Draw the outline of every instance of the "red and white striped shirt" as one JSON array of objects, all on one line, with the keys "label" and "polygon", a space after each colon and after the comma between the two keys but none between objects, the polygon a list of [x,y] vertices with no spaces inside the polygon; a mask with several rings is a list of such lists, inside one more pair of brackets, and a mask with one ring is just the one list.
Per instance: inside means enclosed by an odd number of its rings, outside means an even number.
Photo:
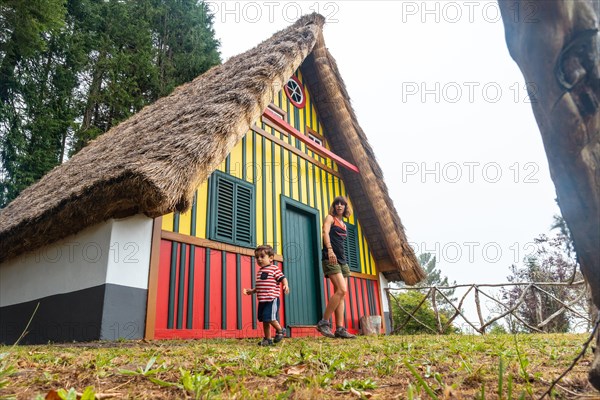
[{"label": "red and white striped shirt", "polygon": [[271,265],[259,268],[256,274],[256,278],[255,287],[259,303],[260,302],[264,302],[271,301],[280,296],[280,291],[279,284],[285,277],[281,270],[275,265],[271,264]]}]

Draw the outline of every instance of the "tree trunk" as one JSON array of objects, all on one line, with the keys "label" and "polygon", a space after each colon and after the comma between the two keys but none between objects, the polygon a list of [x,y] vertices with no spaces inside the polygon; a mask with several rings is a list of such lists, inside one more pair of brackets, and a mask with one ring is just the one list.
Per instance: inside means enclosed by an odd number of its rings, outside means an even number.
[{"label": "tree trunk", "polygon": [[[549,164],[551,176],[555,185],[560,209],[572,233],[576,252],[583,273],[591,288],[594,303],[600,307],[600,89],[600,52],[598,36],[600,9],[600,2],[591,0],[566,1],[558,0],[499,0],[509,52],[520,68],[531,91],[533,111],[540,129]],[[600,369],[596,363],[596,371],[590,372],[590,379],[596,388],[600,388]]]}]

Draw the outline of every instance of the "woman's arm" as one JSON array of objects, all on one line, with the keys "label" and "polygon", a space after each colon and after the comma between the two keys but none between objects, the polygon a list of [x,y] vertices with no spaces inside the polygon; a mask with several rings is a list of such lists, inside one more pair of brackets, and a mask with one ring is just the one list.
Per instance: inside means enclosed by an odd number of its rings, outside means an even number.
[{"label": "woman's arm", "polygon": [[337,258],[332,248],[329,235],[331,227],[334,221],[332,215],[327,215],[323,223],[322,230],[322,237],[323,243],[327,250],[328,258],[330,264],[337,264]]}]

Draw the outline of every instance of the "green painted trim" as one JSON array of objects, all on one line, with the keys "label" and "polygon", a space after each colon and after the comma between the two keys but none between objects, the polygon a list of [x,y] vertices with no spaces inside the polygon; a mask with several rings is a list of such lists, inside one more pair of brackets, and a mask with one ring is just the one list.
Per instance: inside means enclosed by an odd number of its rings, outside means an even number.
[{"label": "green painted trim", "polygon": [[191,226],[190,235],[192,236],[196,236],[197,215],[197,204],[198,190],[196,189],[193,200],[191,211]]},{"label": "green painted trim", "polygon": [[212,174],[208,176],[207,182],[208,188],[206,196],[207,196],[207,206],[205,211],[207,219],[206,217],[205,237],[208,238],[210,237],[210,227],[212,226],[212,222],[213,217],[210,211],[213,207],[212,190],[211,190],[213,183]]},{"label": "green painted trim", "polygon": [[277,213],[278,209],[276,202],[277,198],[276,193],[275,172],[275,145],[273,141],[271,141],[271,160],[270,177],[272,197],[273,219],[273,247],[276,254],[278,253],[277,232],[277,223],[278,217]]},{"label": "green painted trim", "polygon": [[314,201],[312,206],[311,204],[311,193],[309,169],[309,165],[313,165],[311,164],[306,160],[304,160],[305,166],[305,176],[307,184],[306,183],[307,189],[307,197],[306,202],[311,208],[314,204]]},{"label": "green painted trim", "polygon": [[252,170],[253,178],[252,182],[255,186],[256,184],[256,139],[257,135],[256,132],[252,131],[253,138],[252,147]]},{"label": "green painted trim", "polygon": [[289,172],[288,176],[289,184],[289,197],[293,197],[293,181],[292,177],[293,163],[293,158],[294,154],[292,152],[288,152],[289,156],[288,161],[288,166]]},{"label": "green painted trim", "polygon": [[193,324],[194,292],[195,284],[194,286],[195,274],[195,253],[196,245],[190,245],[189,269],[188,284],[188,292],[186,329],[193,329]]},{"label": "green painted trim", "polygon": [[180,213],[177,211],[174,212],[173,225],[173,232],[178,233],[179,233],[180,217]]},{"label": "green painted trim", "polygon": [[240,330],[242,329],[242,311],[243,313],[242,304],[242,300],[241,295],[242,297],[241,270],[241,256],[238,252],[236,255],[236,292],[237,324],[237,329]]},{"label": "green painted trim", "polygon": [[[363,295],[362,301],[363,311],[363,315],[368,315],[367,312],[367,306],[368,296],[366,299],[364,296],[364,292]],[[361,286],[361,288],[365,289],[363,288],[367,285],[363,285],[364,280],[360,280]]]},{"label": "green painted trim", "polygon": [[187,244],[181,244],[180,251],[179,274],[178,302],[177,313],[177,329],[182,329],[183,325],[183,310],[185,290],[185,274],[186,254]]},{"label": "green painted trim", "polygon": [[231,166],[230,168],[231,160],[230,162],[231,157],[231,153],[230,153],[226,156],[225,163],[225,173],[227,174],[231,174]]},{"label": "green painted trim", "polygon": [[210,329],[210,268],[211,248],[205,248],[205,271],[204,294],[204,329]]},{"label": "green painted trim", "polygon": [[247,158],[246,154],[247,150],[247,141],[246,136],[248,135],[245,135],[242,139],[242,179],[247,182],[247,173],[246,169],[247,165]]},{"label": "green painted trim", "polygon": [[369,299],[369,307],[370,315],[376,315],[375,298],[374,293],[375,289],[374,287],[375,285],[373,281],[367,281],[367,288]]},{"label": "green painted trim", "polygon": [[325,196],[323,185],[323,177],[322,175],[324,171],[320,168],[317,168],[319,175],[320,196],[321,200],[321,213],[323,220],[324,220],[328,212],[324,204]]},{"label": "green painted trim", "polygon": [[175,292],[176,278],[177,262],[177,258],[178,242],[171,242],[172,247],[171,250],[170,271],[169,280],[169,288],[168,311],[167,328],[172,330],[174,322]]},{"label": "green painted trim", "polygon": [[262,220],[262,231],[263,243],[267,243],[267,221],[266,214],[267,210],[266,203],[266,183],[267,179],[266,172],[266,138],[261,136],[261,143],[262,155],[261,159],[262,171],[261,177],[262,185]]},{"label": "green painted trim", "polygon": [[222,305],[221,314],[221,326],[223,330],[227,330],[227,317],[226,319],[227,313],[227,267],[226,252],[221,250],[222,274],[222,280],[221,284],[222,288],[222,297],[221,301]]}]

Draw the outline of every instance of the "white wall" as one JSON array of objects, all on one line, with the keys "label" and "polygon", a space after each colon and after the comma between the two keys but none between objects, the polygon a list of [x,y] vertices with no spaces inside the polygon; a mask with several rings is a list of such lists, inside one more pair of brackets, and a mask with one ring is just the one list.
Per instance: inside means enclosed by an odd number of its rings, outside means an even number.
[{"label": "white wall", "polygon": [[382,312],[389,312],[389,304],[387,295],[385,289],[386,289],[390,286],[388,281],[383,274],[384,273],[379,273],[379,280],[380,296],[382,300],[382,305],[383,309]]},{"label": "white wall", "polygon": [[66,293],[110,283],[147,289],[152,228],[152,219],[141,214],[121,220],[110,220],[86,229],[79,233],[37,250],[25,254],[0,264],[0,307],[21,303],[57,294]]}]

